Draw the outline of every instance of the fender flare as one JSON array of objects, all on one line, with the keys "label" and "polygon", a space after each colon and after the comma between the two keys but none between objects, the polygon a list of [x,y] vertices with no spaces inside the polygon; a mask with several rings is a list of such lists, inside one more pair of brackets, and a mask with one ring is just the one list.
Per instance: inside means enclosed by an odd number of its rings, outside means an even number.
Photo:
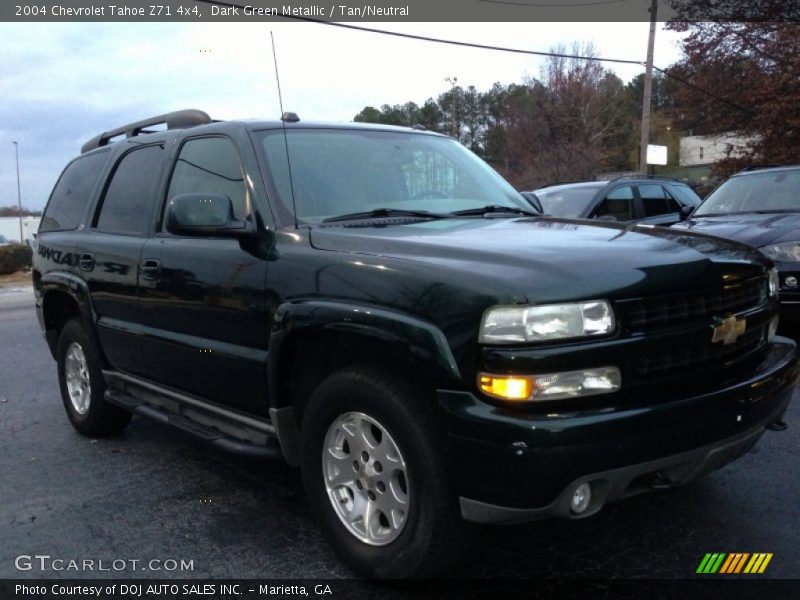
[{"label": "fender flare", "polygon": [[52,292],[64,293],[75,301],[78,307],[85,329],[92,338],[104,361],[105,357],[96,332],[97,315],[91,297],[88,285],[83,279],[72,273],[61,271],[52,271],[42,276],[40,284],[42,327],[54,358],[57,339],[53,337],[48,329],[44,318],[48,294]]},{"label": "fender flare", "polygon": [[349,333],[389,343],[402,343],[410,354],[431,367],[435,373],[445,378],[460,381],[461,377],[458,365],[444,333],[432,323],[404,313],[379,307],[324,300],[309,300],[281,304],[274,313],[274,320],[267,361],[270,404],[272,408],[282,408],[285,403],[280,400],[279,381],[282,355],[286,344],[300,335],[308,333]]}]

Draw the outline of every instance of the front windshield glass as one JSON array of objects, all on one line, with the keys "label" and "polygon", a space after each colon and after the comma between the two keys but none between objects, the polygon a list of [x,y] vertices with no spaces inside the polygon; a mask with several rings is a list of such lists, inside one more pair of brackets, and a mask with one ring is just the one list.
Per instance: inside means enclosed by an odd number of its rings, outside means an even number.
[{"label": "front windshield glass", "polygon": [[800,169],[754,173],[733,177],[725,182],[710,195],[695,212],[693,216],[700,216],[716,214],[730,214],[751,212],[792,211],[800,212]]},{"label": "front windshield glass", "polygon": [[[276,193],[286,213],[291,215],[293,190],[298,220],[313,224],[332,217],[380,209],[446,213],[495,205],[531,211],[530,205],[488,165],[457,142],[448,138],[414,133],[340,129],[287,129],[289,156],[288,162],[283,130],[258,131]],[[289,177],[289,163],[291,170],[291,183]]]},{"label": "front windshield glass", "polygon": [[555,186],[551,188],[543,188],[534,192],[540,200],[545,214],[557,217],[574,218],[581,216],[586,210],[592,200],[600,189],[607,184],[603,183],[598,185],[580,186]]}]

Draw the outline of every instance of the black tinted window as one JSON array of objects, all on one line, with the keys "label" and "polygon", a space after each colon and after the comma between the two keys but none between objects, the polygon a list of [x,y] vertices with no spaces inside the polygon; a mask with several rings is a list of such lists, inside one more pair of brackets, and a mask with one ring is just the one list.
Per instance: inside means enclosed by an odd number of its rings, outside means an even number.
[{"label": "black tinted window", "polygon": [[67,166],[58,181],[52,193],[39,228],[40,232],[55,230],[64,230],[75,229],[79,224],[88,203],[91,199],[90,195],[99,178],[100,172],[108,156],[108,152],[102,152],[80,157]]},{"label": "black tinted window", "polygon": [[142,235],[145,231],[150,208],[154,200],[155,189],[159,178],[164,150],[159,146],[150,146],[134,150],[125,155],[118,164],[107,189],[95,225],[98,230],[117,233]]},{"label": "black tinted window", "polygon": [[171,177],[167,200],[177,195],[187,193],[219,193],[227,195],[232,200],[234,215],[238,218],[243,218],[248,212],[246,187],[244,182],[242,169],[237,151],[232,141],[226,138],[216,137],[189,140],[183,146]]},{"label": "black tinted window", "polygon": [[639,189],[644,211],[644,217],[651,217],[678,212],[681,208],[678,204],[660,184],[640,184]]},{"label": "black tinted window", "polygon": [[600,204],[596,208],[593,215],[596,218],[604,217],[608,218],[611,217],[615,220],[620,221],[627,221],[633,219],[633,191],[631,187],[626,185],[616,188],[610,192]]}]

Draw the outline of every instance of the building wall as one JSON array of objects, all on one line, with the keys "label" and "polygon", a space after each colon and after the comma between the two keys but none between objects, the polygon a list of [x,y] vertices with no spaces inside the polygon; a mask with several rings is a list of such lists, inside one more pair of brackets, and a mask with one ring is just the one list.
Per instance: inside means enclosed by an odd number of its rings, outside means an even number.
[{"label": "building wall", "polygon": [[[0,217],[0,234],[12,242],[20,242],[19,223],[18,217]],[[23,233],[23,241],[30,242],[34,239],[34,235],[37,231],[42,217],[22,217]]]},{"label": "building wall", "polygon": [[688,136],[680,139],[680,166],[687,167],[707,166],[719,160],[729,157],[735,157],[740,155],[745,151],[749,138],[728,134],[721,134],[713,136]]}]

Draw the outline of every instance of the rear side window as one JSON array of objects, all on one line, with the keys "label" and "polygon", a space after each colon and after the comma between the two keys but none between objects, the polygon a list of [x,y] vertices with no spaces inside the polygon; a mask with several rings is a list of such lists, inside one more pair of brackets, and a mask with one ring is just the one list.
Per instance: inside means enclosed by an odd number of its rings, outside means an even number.
[{"label": "rear side window", "polygon": [[100,209],[94,224],[97,230],[106,232],[133,235],[141,235],[145,233],[151,207],[154,203],[156,189],[160,176],[164,150],[159,144],[133,150],[124,155],[118,164],[105,193]]},{"label": "rear side window", "polygon": [[248,215],[247,191],[244,181],[242,168],[237,150],[231,140],[221,137],[192,139],[188,141],[182,147],[171,178],[167,197],[168,201],[177,195],[187,193],[218,193],[227,195],[231,199],[235,217],[241,219]]},{"label": "rear side window", "polygon": [[52,193],[39,228],[40,232],[59,230],[70,230],[78,227],[87,205],[91,199],[90,195],[98,181],[101,171],[109,153],[104,151],[76,158],[68,165],[59,179]]},{"label": "rear side window", "polygon": [[640,196],[642,201],[645,217],[651,217],[679,212],[680,208],[679,205],[660,184],[641,184],[639,187]]}]

